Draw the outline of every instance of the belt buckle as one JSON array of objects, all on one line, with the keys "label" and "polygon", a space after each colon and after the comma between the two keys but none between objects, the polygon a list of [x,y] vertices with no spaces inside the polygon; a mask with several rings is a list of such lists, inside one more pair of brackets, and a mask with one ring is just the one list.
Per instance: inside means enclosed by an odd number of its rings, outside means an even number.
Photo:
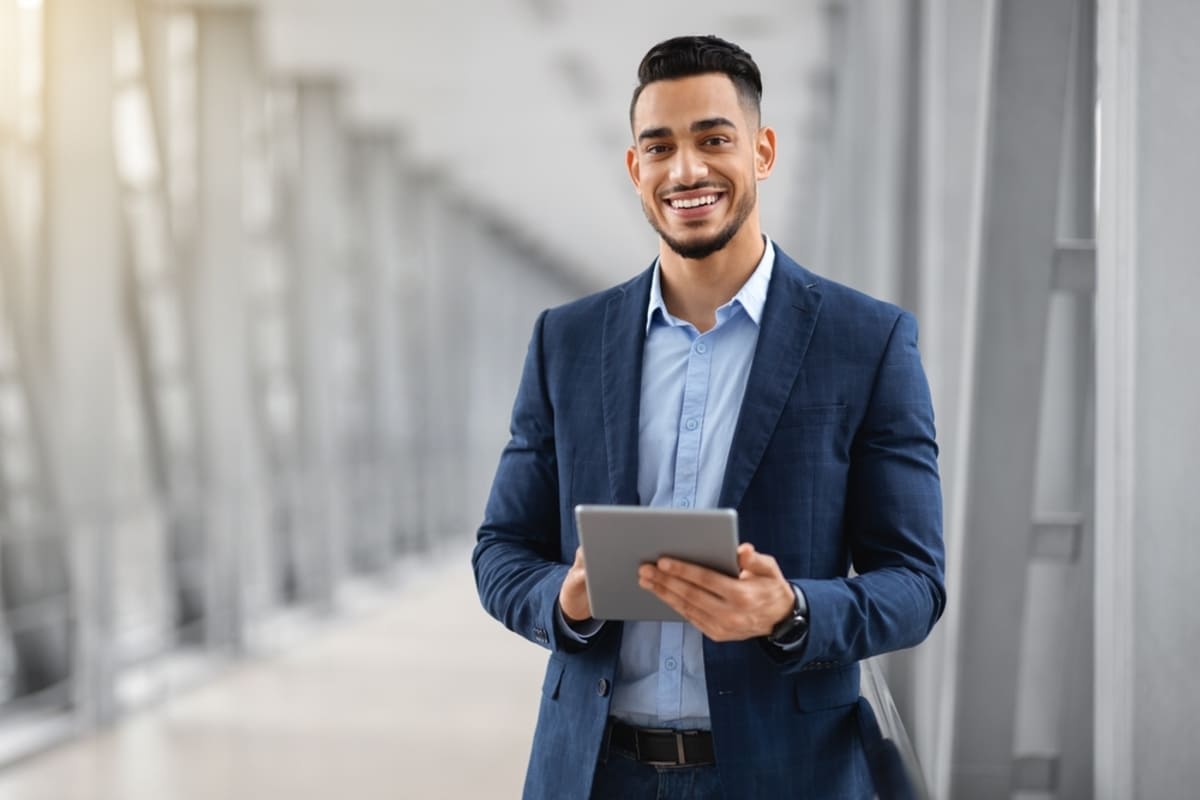
[{"label": "belt buckle", "polygon": [[[637,760],[648,765],[659,767],[683,766],[688,763],[686,757],[684,748],[683,733],[676,729],[642,729],[635,732],[634,740],[635,746],[635,755]],[[649,734],[671,734],[674,738],[676,747],[677,761],[665,761],[643,760],[641,753],[641,738],[638,734],[643,732]]]}]

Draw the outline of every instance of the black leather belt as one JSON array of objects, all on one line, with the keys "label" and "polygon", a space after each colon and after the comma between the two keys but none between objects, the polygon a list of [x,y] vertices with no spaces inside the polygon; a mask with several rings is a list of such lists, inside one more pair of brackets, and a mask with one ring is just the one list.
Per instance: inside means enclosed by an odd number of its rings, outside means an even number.
[{"label": "black leather belt", "polygon": [[623,751],[643,763],[659,766],[707,765],[715,763],[711,732],[702,730],[680,731],[668,729],[651,729],[634,727],[610,718],[606,735],[610,748]]}]

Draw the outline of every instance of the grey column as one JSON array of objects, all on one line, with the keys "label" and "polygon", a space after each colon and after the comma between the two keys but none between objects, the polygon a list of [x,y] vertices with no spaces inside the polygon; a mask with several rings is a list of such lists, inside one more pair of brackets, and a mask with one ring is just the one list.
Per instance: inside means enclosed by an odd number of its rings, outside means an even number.
[{"label": "grey column", "polygon": [[529,331],[537,312],[528,309],[534,300],[523,290],[521,272],[531,267],[520,263],[520,257],[506,238],[506,227],[495,218],[482,216],[474,232],[474,271],[471,313],[475,321],[471,337],[473,357],[467,380],[466,398],[468,473],[470,477],[465,533],[472,534],[481,520],[500,452],[507,440],[508,423]]},{"label": "grey column", "polygon": [[933,398],[940,446],[939,464],[943,488],[948,591],[951,599],[940,623],[922,647],[889,656],[889,682],[934,796],[947,797],[949,791],[955,670],[949,654],[953,652],[959,609],[961,542],[965,531],[956,522],[957,483],[960,479],[955,441],[961,436],[962,350],[972,227],[976,213],[981,176],[976,166],[984,135],[980,83],[985,68],[984,27],[987,0],[928,0],[920,4],[920,57],[919,121],[916,130],[918,212],[907,235],[917,237],[916,256],[917,285],[905,292],[920,323],[920,347]]},{"label": "grey column", "polygon": [[345,267],[342,243],[346,181],[338,86],[331,80],[305,79],[298,83],[298,116],[300,128],[300,157],[295,214],[297,292],[302,453],[301,544],[301,595],[326,611],[335,605],[337,584],[346,571],[345,533],[347,524],[338,483],[342,475],[339,441],[336,348],[345,331],[339,331],[337,307],[340,273]]},{"label": "grey column", "polygon": [[244,215],[245,158],[244,135],[252,105],[261,95],[255,75],[253,12],[236,8],[203,8],[197,11],[199,146],[199,214],[197,271],[194,277],[199,389],[198,407],[201,418],[205,508],[203,528],[206,583],[206,637],[211,644],[240,646],[244,634],[242,557],[252,541],[264,535],[262,512],[262,466],[253,424],[255,416],[250,382],[247,274],[249,264]]},{"label": "grey column", "polygon": [[1092,797],[1092,724],[1091,720],[1094,541],[1092,518],[1094,472],[1092,465],[1094,410],[1093,320],[1095,171],[1095,4],[1090,0],[1077,2],[1063,137],[1054,290],[1050,299],[1042,402],[1039,414],[1039,436],[1033,529],[1022,635],[1015,732],[1015,785],[1030,792],[1055,792],[1062,799]]},{"label": "grey column", "polygon": [[[22,317],[17,255],[9,236],[11,230],[6,195],[0,190],[0,404],[0,450],[5,454],[0,476],[0,605],[3,609],[2,637],[11,645],[12,660],[8,662],[11,695],[37,692],[56,686],[66,689],[70,668],[72,597],[69,591],[69,529],[54,514],[58,508],[46,420],[55,414],[46,401],[45,374],[38,371],[26,328],[19,323]],[[69,700],[65,690],[60,699]]]},{"label": "grey column", "polygon": [[424,336],[421,352],[422,397],[424,429],[421,434],[419,447],[423,468],[419,477],[421,512],[421,547],[430,547],[443,539],[451,524],[445,481],[450,479],[454,437],[452,385],[452,345],[445,340],[450,327],[446,317],[453,297],[455,277],[449,272],[457,267],[453,255],[452,213],[446,198],[444,183],[431,176],[423,176],[417,195],[418,206],[416,210],[421,244],[421,314]]},{"label": "grey column", "polygon": [[512,258],[498,224],[482,225],[477,234],[478,270],[471,314],[477,321],[472,337],[476,358],[470,374],[469,407],[470,463],[471,486],[468,508],[472,517],[469,521],[471,530],[480,522],[500,451],[507,439],[508,417],[515,390],[514,379],[519,376],[520,364],[513,365],[513,351],[523,352],[523,347],[512,348],[512,329],[529,326],[532,320],[510,319],[525,310]]},{"label": "grey column", "polygon": [[[84,3],[46,2],[44,19],[46,48],[45,119],[46,206],[45,225],[52,365],[50,382],[55,404],[56,473],[62,507],[62,528],[73,548],[73,603],[77,625],[77,655],[72,665],[76,699],[85,718],[104,720],[113,714],[114,655],[112,650],[113,568],[111,557],[114,489],[110,476],[116,450],[117,388],[115,355],[120,346],[121,204],[113,144],[113,30],[115,3],[111,0]],[[61,545],[46,547],[40,570],[29,569],[25,579],[42,583],[28,587],[31,591],[65,592]],[[61,675],[63,653],[46,651],[50,672]]]},{"label": "grey column", "polygon": [[396,489],[397,523],[393,544],[399,554],[419,550],[426,542],[429,498],[425,483],[433,440],[430,425],[432,406],[428,391],[430,374],[427,366],[432,339],[428,326],[429,314],[427,288],[430,272],[424,228],[424,205],[430,182],[405,164],[397,176],[398,193],[394,232],[399,254],[398,272],[391,301],[398,318],[393,340],[396,356],[396,368],[402,377],[398,417],[398,445],[400,462]]},{"label": "grey column", "polygon": [[1200,508],[1196,501],[1196,482],[1200,472],[1200,425],[1197,417],[1200,377],[1195,365],[1200,346],[1200,271],[1197,266],[1196,186],[1200,185],[1200,98],[1194,84],[1200,69],[1200,5],[1187,0],[1118,0],[1099,4],[1100,160],[1097,297],[1097,392],[1095,790],[1099,799],[1194,797],[1200,784],[1200,758],[1196,758],[1200,697],[1194,680],[1200,635],[1194,585],[1200,566]]},{"label": "grey column", "polygon": [[473,276],[477,267],[473,232],[479,221],[473,212],[446,190],[439,199],[434,260],[431,264],[432,309],[434,314],[430,327],[435,341],[435,376],[431,400],[438,437],[434,447],[437,483],[429,488],[437,509],[436,521],[431,530],[434,545],[439,546],[471,530],[471,521],[460,494],[468,489],[467,377],[473,365],[471,332],[478,322],[470,316],[471,299],[476,289]]},{"label": "grey column", "polygon": [[360,252],[365,309],[362,324],[367,346],[364,358],[368,383],[365,401],[369,417],[368,438],[360,444],[364,452],[365,509],[360,510],[363,553],[375,570],[388,566],[393,556],[396,533],[401,526],[402,503],[406,500],[404,484],[412,475],[411,454],[403,451],[403,433],[413,412],[406,388],[417,376],[405,373],[405,335],[403,318],[413,310],[408,304],[397,301],[403,257],[400,248],[399,170],[395,135],[385,131],[358,132],[353,141],[353,182],[359,196],[356,206],[360,219]]},{"label": "grey column", "polygon": [[823,229],[819,234],[818,268],[836,279],[893,302],[900,299],[908,227],[904,223],[909,123],[912,113],[911,37],[910,30],[914,15],[909,3],[877,3],[847,0],[835,18],[835,50],[840,61],[835,72],[833,148]]},{"label": "grey column", "polygon": [[1074,0],[1010,0],[997,3],[992,32],[988,124],[989,140],[984,163],[984,202],[973,314],[967,318],[966,349],[973,392],[964,409],[969,462],[958,509],[964,528],[957,652],[951,797],[1007,798],[1013,790],[1014,713],[1032,516],[1039,407],[1056,227],[1060,159]]}]

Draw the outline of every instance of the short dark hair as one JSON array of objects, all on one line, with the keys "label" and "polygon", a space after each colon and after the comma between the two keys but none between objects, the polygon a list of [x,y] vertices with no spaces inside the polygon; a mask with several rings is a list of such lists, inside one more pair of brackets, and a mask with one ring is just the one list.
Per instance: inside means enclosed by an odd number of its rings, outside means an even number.
[{"label": "short dark hair", "polygon": [[761,110],[762,82],[760,71],[748,52],[737,45],[713,35],[676,37],[656,44],[644,56],[638,68],[638,84],[633,93],[629,111],[631,126],[636,104],[644,88],[653,82],[676,79],[711,73],[725,74],[733,83],[741,101],[758,115]]}]

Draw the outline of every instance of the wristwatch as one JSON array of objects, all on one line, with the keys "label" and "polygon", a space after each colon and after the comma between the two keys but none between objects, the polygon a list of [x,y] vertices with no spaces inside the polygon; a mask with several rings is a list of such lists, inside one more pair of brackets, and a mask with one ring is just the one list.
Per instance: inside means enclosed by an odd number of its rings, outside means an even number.
[{"label": "wristwatch", "polygon": [[792,612],[775,626],[768,637],[768,641],[778,646],[787,646],[799,642],[808,631],[807,605],[794,583],[792,587],[795,596],[795,600]]}]

